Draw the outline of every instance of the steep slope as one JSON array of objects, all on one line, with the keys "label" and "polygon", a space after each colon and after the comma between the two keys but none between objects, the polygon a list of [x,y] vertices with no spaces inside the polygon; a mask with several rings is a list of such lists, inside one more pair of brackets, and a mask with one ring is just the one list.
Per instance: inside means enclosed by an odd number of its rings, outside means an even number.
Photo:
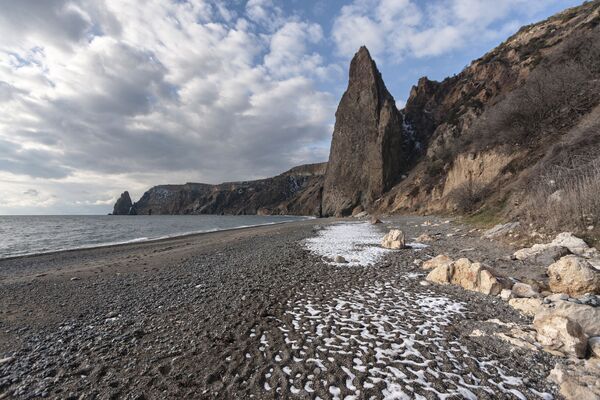
[{"label": "steep slope", "polygon": [[248,214],[287,214],[320,215],[320,190],[311,190],[316,187],[320,188],[326,164],[312,164],[297,167],[275,177],[253,181],[223,183],[218,185],[213,185],[197,183],[189,183],[182,185],[164,185],[156,186],[147,191],[133,206],[134,213],[139,215],[160,214],[229,214],[233,215]]},{"label": "steep slope", "polygon": [[590,127],[589,117],[587,128],[583,130],[578,127],[585,117],[592,114],[600,99],[600,26],[600,2],[594,1],[566,11],[539,23],[525,27],[494,50],[474,62],[459,74],[438,83],[423,77],[412,90],[404,111],[405,121],[423,147],[423,152],[408,177],[379,200],[376,207],[380,212],[427,212],[454,211],[469,213],[485,210],[501,215],[525,216],[533,193],[544,180],[557,182],[547,174],[555,167],[568,164],[576,158],[598,148],[599,131]]},{"label": "steep slope", "polygon": [[431,212],[455,212],[467,214],[485,214],[494,218],[517,218],[559,227],[600,227],[600,121],[600,0],[596,0],[562,12],[544,21],[524,27],[491,52],[474,61],[460,73],[439,82],[423,77],[412,89],[405,108],[399,111],[366,47],[361,48],[351,62],[348,87],[339,104],[328,163],[294,169],[276,177],[257,181],[211,185],[195,184],[158,186],[147,192],[132,209],[139,213],[187,213],[348,215],[358,207],[380,213]]},{"label": "steep slope", "polygon": [[407,166],[406,146],[401,122],[402,118],[395,104],[394,99],[388,91],[377,68],[366,47],[361,47],[351,61],[348,87],[339,104],[336,114],[336,119],[323,191],[323,215],[349,215],[356,206],[369,207],[379,197],[393,186]]}]

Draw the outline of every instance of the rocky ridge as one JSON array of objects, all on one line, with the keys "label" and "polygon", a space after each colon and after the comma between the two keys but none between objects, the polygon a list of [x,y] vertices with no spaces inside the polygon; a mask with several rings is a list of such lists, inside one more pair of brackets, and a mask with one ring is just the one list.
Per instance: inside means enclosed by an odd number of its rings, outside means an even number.
[{"label": "rocky ridge", "polygon": [[183,185],[164,185],[156,186],[147,191],[132,207],[132,212],[138,215],[165,214],[228,214],[233,215],[256,214],[277,214],[320,215],[320,196],[325,164],[312,164],[296,167],[276,177],[252,181],[223,183],[216,185],[197,183],[187,183]]}]

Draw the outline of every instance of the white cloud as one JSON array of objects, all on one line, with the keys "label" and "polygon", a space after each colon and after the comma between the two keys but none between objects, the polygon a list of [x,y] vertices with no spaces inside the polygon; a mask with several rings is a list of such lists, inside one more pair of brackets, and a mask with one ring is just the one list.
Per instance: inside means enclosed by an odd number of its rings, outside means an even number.
[{"label": "white cloud", "polygon": [[534,2],[527,0],[437,0],[427,3],[414,0],[354,0],[351,4],[343,7],[334,22],[332,33],[338,54],[349,58],[362,45],[366,45],[374,57],[384,57],[396,62],[412,57],[438,56],[467,46],[483,37],[487,39],[498,39],[506,37],[506,29],[499,29],[494,25],[501,22],[505,28],[518,25],[514,19],[535,14],[557,0],[546,2]]},{"label": "white cloud", "polygon": [[[53,0],[43,1],[28,0],[14,3],[0,13],[0,184],[0,214],[38,205],[55,209],[95,210],[108,204],[126,188],[136,197],[153,184],[192,181],[216,182],[270,176],[298,163],[322,161],[326,157],[327,149],[317,146],[329,138],[336,99],[317,88],[317,81],[331,75],[338,67],[329,65],[311,48],[324,40],[322,29],[318,24],[285,16],[282,10],[269,1],[250,0],[243,11],[226,8],[222,2],[198,0],[183,2],[112,0],[104,2]],[[37,189],[39,196],[27,196],[27,202],[23,203],[24,192]]]}]

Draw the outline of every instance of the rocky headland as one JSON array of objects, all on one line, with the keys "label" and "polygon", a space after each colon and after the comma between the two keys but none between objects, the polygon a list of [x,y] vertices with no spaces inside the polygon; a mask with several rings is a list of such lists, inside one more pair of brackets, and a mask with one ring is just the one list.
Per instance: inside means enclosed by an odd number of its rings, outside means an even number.
[{"label": "rocky headland", "polygon": [[137,214],[249,214],[301,214],[319,216],[347,216],[364,210],[379,213],[449,213],[472,216],[491,224],[507,220],[524,221],[557,233],[565,229],[596,236],[600,225],[598,203],[592,199],[600,186],[599,164],[600,76],[597,60],[600,55],[600,2],[591,1],[534,24],[523,27],[499,46],[473,62],[458,74],[439,82],[422,77],[412,89],[404,108],[398,109],[367,49],[361,47],[350,63],[348,87],[338,106],[329,160],[315,167],[299,167],[276,177],[257,181],[214,185],[193,184],[156,186],[147,192],[130,209]]}]

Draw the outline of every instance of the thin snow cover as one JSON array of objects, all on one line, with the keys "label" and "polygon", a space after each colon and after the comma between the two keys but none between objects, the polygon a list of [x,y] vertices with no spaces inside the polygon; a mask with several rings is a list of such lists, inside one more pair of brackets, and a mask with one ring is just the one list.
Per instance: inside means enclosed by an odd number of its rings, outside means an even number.
[{"label": "thin snow cover", "polygon": [[[278,374],[263,374],[260,379],[268,383],[269,391],[294,387],[294,392],[301,397],[309,397],[313,391],[317,390],[339,399],[382,398],[387,399],[462,398],[471,399],[486,398],[545,399],[552,398],[551,394],[536,390],[535,385],[525,383],[524,378],[503,365],[503,359],[492,354],[485,356],[473,354],[459,339],[448,334],[448,328],[465,317],[467,305],[436,293],[428,288],[407,291],[402,279],[398,282],[375,282],[350,290],[336,290],[324,293],[331,300],[318,299],[309,294],[302,294],[287,301],[285,316],[276,322],[285,326],[284,331],[271,327],[273,334],[266,335],[272,347],[286,355],[273,361],[272,354],[267,354],[265,359],[271,362]],[[327,373],[338,370],[344,373]],[[289,371],[300,371],[296,375]],[[272,335],[279,335],[279,341]]]},{"label": "thin snow cover", "polygon": [[[365,222],[345,222],[328,226],[323,229],[314,237],[305,240],[305,244],[308,250],[325,259],[330,264],[355,266],[362,265],[373,265],[391,250],[381,248],[380,244],[384,234],[373,225]],[[341,256],[345,258],[348,263],[342,264],[333,263],[335,256]]]}]

